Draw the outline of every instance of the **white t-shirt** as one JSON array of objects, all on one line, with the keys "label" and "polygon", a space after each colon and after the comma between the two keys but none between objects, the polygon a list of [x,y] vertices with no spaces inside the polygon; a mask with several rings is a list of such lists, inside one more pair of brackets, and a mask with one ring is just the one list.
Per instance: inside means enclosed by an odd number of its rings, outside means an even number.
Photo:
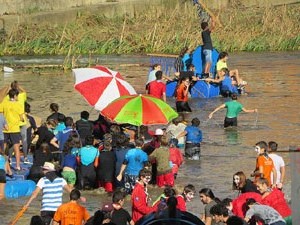
[{"label": "white t-shirt", "polygon": [[62,204],[63,188],[67,185],[66,181],[62,178],[59,177],[55,178],[53,182],[50,182],[46,177],[42,177],[38,182],[37,187],[41,188],[43,193],[42,200],[42,204],[41,211],[56,211],[58,207]]},{"label": "white t-shirt", "polygon": [[[270,156],[269,157],[273,160],[274,166],[276,170],[277,174],[277,179],[276,184],[280,183],[281,178],[281,174],[280,169],[281,167],[285,166],[285,165],[284,161],[282,157],[276,154],[272,153],[268,155]],[[273,184],[273,175],[271,175],[271,180]]]},{"label": "white t-shirt", "polygon": [[[186,127],[186,125],[182,123],[178,123],[177,127],[175,124],[171,124],[167,127],[166,132],[167,133],[169,133],[171,137],[175,137],[174,138],[184,131]],[[185,136],[178,138],[178,144],[184,144],[185,142]]]},{"label": "white t-shirt", "polygon": [[148,75],[148,79],[146,85],[151,82],[155,80],[156,80],[156,75],[155,75],[157,71],[158,70],[154,70],[150,71]]}]

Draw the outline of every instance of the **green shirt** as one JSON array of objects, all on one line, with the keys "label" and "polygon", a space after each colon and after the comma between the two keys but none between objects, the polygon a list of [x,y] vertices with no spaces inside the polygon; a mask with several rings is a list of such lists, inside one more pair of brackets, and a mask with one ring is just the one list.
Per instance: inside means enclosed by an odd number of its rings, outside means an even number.
[{"label": "green shirt", "polygon": [[226,101],[225,106],[227,109],[226,117],[229,118],[233,118],[237,117],[240,112],[242,111],[243,105],[235,100],[231,101],[227,102]]}]

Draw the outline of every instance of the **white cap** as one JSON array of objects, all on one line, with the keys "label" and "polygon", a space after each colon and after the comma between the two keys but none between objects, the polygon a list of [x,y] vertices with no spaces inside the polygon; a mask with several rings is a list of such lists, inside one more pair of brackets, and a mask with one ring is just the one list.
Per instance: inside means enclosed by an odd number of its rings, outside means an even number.
[{"label": "white cap", "polygon": [[155,131],[155,135],[163,135],[164,133],[162,129],[156,129]]},{"label": "white cap", "polygon": [[55,167],[53,163],[49,162],[45,162],[43,166],[41,167],[45,170],[50,171],[55,171]]}]

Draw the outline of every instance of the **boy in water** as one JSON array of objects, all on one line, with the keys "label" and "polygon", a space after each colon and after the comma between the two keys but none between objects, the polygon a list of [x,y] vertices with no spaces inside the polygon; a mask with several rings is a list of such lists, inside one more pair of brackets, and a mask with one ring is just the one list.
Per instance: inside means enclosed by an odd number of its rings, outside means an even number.
[{"label": "boy in water", "polygon": [[202,50],[203,48],[203,54],[205,57],[205,64],[203,74],[204,77],[209,77],[209,74],[212,62],[212,53],[213,47],[211,37],[211,32],[214,30],[215,26],[215,19],[213,16],[211,19],[211,25],[209,26],[208,22],[203,22],[201,23],[201,27],[202,31],[201,34],[203,45]]},{"label": "boy in water", "polygon": [[273,160],[274,166],[276,170],[277,174],[277,180],[272,182],[277,185],[275,186],[279,189],[282,189],[285,175],[285,163],[282,157],[276,154],[275,154],[277,150],[278,145],[276,142],[272,141],[271,140],[268,144],[268,152],[269,157]]},{"label": "boy in water", "polygon": [[225,102],[225,103],[218,107],[212,112],[209,115],[209,119],[211,119],[212,118],[214,113],[220,110],[220,109],[227,108],[226,116],[224,122],[224,128],[230,127],[231,126],[236,127],[237,125],[237,118],[238,114],[242,111],[248,113],[252,113],[257,112],[257,109],[249,110],[245,108],[244,107],[242,104],[237,101],[237,96],[236,94],[232,94],[231,99],[232,97],[232,101]]},{"label": "boy in water", "polygon": [[126,224],[134,225],[134,223],[131,216],[130,215],[127,210],[126,211],[123,207],[125,201],[126,193],[123,192],[119,190],[118,190],[113,193],[112,201],[113,201],[112,207],[113,205],[113,209],[111,222],[115,224],[122,225],[128,225]]}]

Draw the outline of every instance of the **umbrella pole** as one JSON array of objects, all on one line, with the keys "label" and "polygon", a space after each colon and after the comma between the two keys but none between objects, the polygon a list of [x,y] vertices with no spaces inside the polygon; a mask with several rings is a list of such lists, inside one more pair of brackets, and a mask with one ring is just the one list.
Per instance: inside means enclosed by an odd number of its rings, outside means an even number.
[{"label": "umbrella pole", "polygon": [[140,126],[138,126],[138,133],[137,137],[140,138],[141,137],[140,130]]}]

